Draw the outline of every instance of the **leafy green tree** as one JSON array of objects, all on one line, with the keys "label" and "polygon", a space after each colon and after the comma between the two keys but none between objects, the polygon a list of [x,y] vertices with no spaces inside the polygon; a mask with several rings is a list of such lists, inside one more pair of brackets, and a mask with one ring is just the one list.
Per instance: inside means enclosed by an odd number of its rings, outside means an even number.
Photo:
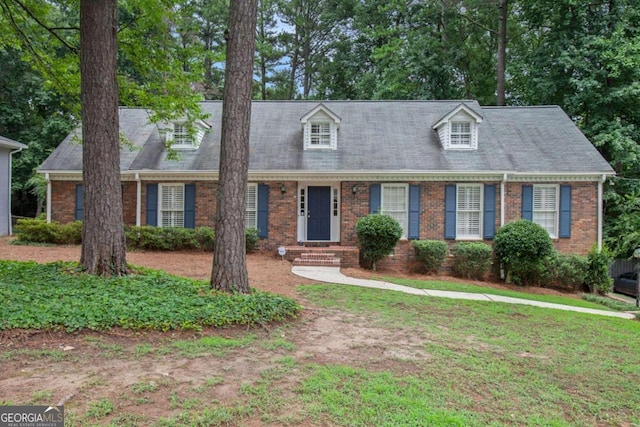
[{"label": "leafy green tree", "polygon": [[4,50],[0,49],[0,88],[0,135],[28,144],[28,149],[14,155],[12,187],[13,195],[12,211],[19,216],[34,216],[41,212],[43,199],[36,198],[31,194],[29,181],[34,178],[36,169],[71,129],[74,122],[68,110],[63,107],[60,97],[53,91],[45,87],[45,82],[41,75],[22,59],[23,54],[18,48],[6,47]]}]

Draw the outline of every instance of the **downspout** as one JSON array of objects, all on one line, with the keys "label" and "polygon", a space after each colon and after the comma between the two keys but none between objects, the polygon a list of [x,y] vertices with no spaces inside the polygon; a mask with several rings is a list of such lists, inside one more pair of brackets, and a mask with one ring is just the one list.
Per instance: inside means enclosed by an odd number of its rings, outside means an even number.
[{"label": "downspout", "polygon": [[500,206],[500,226],[503,226],[505,222],[505,198],[506,188],[505,190],[507,180],[508,178],[508,174],[504,172],[503,177],[503,178],[500,185],[500,201],[501,199]]},{"label": "downspout", "polygon": [[136,226],[140,226],[141,224],[141,182],[140,178],[139,173],[135,173],[136,189],[137,190],[136,195]]},{"label": "downspout", "polygon": [[598,180],[598,202],[597,225],[597,245],[598,251],[601,251],[603,246],[603,185],[606,180],[606,175],[603,174],[600,180]]},{"label": "downspout", "polygon": [[45,179],[47,187],[46,196],[46,219],[47,223],[51,223],[51,197],[52,193],[51,182],[50,177],[48,172],[46,173],[45,174]]},{"label": "downspout", "polygon": [[11,212],[12,212],[11,206],[12,184],[12,155],[20,152],[24,148],[19,148],[9,152],[8,178],[8,187],[9,191],[8,206],[8,233],[11,237],[12,233],[12,216]]}]

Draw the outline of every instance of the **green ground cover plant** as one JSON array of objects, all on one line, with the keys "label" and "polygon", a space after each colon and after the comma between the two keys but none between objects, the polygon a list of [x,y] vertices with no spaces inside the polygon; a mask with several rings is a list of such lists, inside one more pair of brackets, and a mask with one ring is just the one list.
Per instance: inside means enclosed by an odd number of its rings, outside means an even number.
[{"label": "green ground cover plant", "polygon": [[62,329],[72,331],[84,329],[103,330],[118,326],[133,329],[199,329],[205,326],[219,327],[236,324],[263,324],[274,321],[294,318],[300,310],[298,303],[288,298],[255,290],[250,295],[221,293],[210,289],[207,282],[177,277],[161,272],[144,269],[136,269],[135,273],[122,278],[106,278],[84,274],[75,263],[56,263],[44,264],[0,260],[0,299],[4,302],[0,307],[0,329],[22,328],[29,329]]}]

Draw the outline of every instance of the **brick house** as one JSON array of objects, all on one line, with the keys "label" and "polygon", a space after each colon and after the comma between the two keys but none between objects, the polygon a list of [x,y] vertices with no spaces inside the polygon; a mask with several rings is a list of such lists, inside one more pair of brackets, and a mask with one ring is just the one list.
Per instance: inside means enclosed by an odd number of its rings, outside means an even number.
[{"label": "brick house", "polygon": [[[482,107],[474,101],[254,101],[252,107],[246,226],[259,228],[262,249],[273,250],[279,247],[333,246],[352,247],[356,245],[355,222],[372,211],[393,215],[403,227],[403,238],[387,264],[406,265],[414,257],[410,239],[491,241],[499,226],[524,217],[541,225],[549,232],[558,251],[583,254],[602,240],[602,183],[615,172],[569,118],[559,107]],[[203,109],[210,117],[196,123],[190,132],[182,122],[150,124],[146,110],[121,107],[120,128],[132,146],[122,148],[121,166],[125,224],[190,227],[214,225],[222,102],[203,102]],[[82,153],[78,129],[71,133],[39,168],[48,181],[47,219],[64,223],[82,218]],[[180,155],[178,160],[167,160],[164,142],[171,141]]]}]

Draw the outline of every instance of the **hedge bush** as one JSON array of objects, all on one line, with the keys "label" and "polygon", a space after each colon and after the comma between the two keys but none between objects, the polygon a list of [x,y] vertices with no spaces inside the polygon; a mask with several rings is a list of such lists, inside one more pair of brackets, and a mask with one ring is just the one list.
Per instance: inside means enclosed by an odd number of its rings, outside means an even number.
[{"label": "hedge bush", "polygon": [[[131,249],[166,251],[183,250],[195,250],[212,251],[214,246],[215,234],[211,227],[198,227],[194,229],[175,227],[133,226],[125,226],[125,234],[127,246]],[[82,240],[82,221],[77,221],[66,224],[55,222],[48,223],[41,219],[20,219],[16,226],[17,242],[63,244],[80,244]],[[254,228],[245,229],[245,241],[247,254],[254,251],[259,243],[258,230]]]},{"label": "hedge bush", "polygon": [[588,263],[588,267],[587,274],[585,278],[585,285],[591,293],[596,293],[604,295],[612,291],[613,280],[609,274],[609,268],[613,259],[612,255],[606,247],[603,247],[599,252],[595,246],[587,255]]},{"label": "hedge bush", "polygon": [[361,257],[368,263],[364,267],[371,267],[375,272],[377,262],[392,253],[393,250],[402,235],[402,229],[399,223],[393,218],[387,215],[379,214],[371,214],[359,219],[356,224],[356,231]]},{"label": "hedge bush", "polygon": [[447,243],[443,241],[429,240],[417,240],[412,242],[415,253],[416,259],[422,263],[426,271],[430,273],[436,273],[440,270],[445,259],[448,247]]},{"label": "hedge bush", "polygon": [[574,254],[560,254],[554,253],[545,259],[544,263],[546,268],[542,276],[541,285],[548,286],[570,290],[575,292],[583,287],[588,273],[589,261],[587,257]]},{"label": "hedge bush", "polygon": [[490,269],[492,262],[493,250],[491,246],[482,242],[458,242],[452,249],[452,253],[454,257],[453,264],[453,271],[455,275],[465,278],[478,280],[483,279],[485,275]]},{"label": "hedge bush", "polygon": [[518,220],[500,227],[496,233],[493,246],[498,260],[505,270],[507,283],[511,281],[517,284],[528,285],[539,283],[545,269],[544,260],[554,253],[552,242],[546,230],[539,225],[527,220]]},{"label": "hedge bush", "polygon": [[61,224],[57,222],[52,222],[48,223],[46,220],[38,219],[19,219],[16,224],[16,234],[18,241],[22,242],[35,243],[68,244],[80,244],[82,240],[82,222],[78,221],[65,224]]}]

